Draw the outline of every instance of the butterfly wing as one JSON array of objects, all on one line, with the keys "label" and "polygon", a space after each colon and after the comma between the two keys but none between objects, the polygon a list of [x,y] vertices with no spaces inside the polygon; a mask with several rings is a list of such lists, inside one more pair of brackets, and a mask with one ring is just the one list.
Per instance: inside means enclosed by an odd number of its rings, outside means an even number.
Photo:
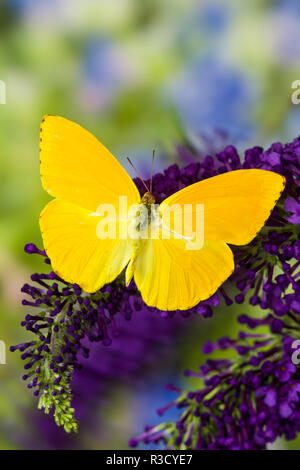
[{"label": "butterfly wing", "polygon": [[[178,203],[179,208],[186,204],[204,204],[204,240],[221,240],[230,244],[239,245],[247,244],[252,240],[268,218],[285,185],[285,178],[276,173],[258,169],[248,169],[229,172],[198,182],[177,192],[165,200],[160,207],[160,211],[163,217],[166,208]],[[172,221],[174,225],[177,217],[182,218],[181,211],[175,208]]]},{"label": "butterfly wing", "polygon": [[42,212],[40,218],[40,225],[45,249],[51,261],[54,271],[67,281],[78,283],[86,292],[94,292],[117,277],[129,261],[132,254],[132,245],[129,240],[113,239],[109,238],[101,239],[97,236],[97,227],[101,219],[96,212],[100,204],[112,204],[116,209],[116,213],[118,217],[118,196],[127,196],[128,206],[141,200],[138,191],[130,177],[118,162],[96,138],[78,125],[61,117],[47,116],[42,120],[41,131],[41,175],[43,186],[51,195],[57,198],[49,203]]},{"label": "butterfly wing", "polygon": [[140,201],[140,195],[135,185],[129,175],[111,153],[89,132],[77,124],[62,117],[47,115],[42,119],[40,134],[40,170],[43,187],[52,196],[96,212],[98,205],[107,203],[118,205],[118,199],[120,195],[127,196],[128,206]]},{"label": "butterfly wing", "polygon": [[205,241],[201,250],[187,250],[184,240],[172,238],[168,239],[146,240],[135,261],[134,279],[143,299],[147,305],[163,310],[175,310],[180,309],[185,310],[194,306],[202,300],[209,298],[230,275],[234,268],[233,254],[225,242],[217,241]]},{"label": "butterfly wing", "polygon": [[[264,224],[284,188],[284,178],[277,174],[263,170],[239,170],[214,177],[189,186],[166,199],[160,206],[160,213],[164,222],[167,210],[173,205],[174,210],[168,225],[162,229],[171,233],[171,239],[146,240],[135,262],[134,278],[144,300],[147,304],[164,310],[187,309],[210,297],[229,276],[234,268],[233,254],[226,243],[239,245],[249,243]],[[200,250],[186,250],[186,242],[182,239],[175,239],[175,234],[184,235],[184,231],[178,231],[178,227],[184,227],[184,204],[188,204],[189,217],[195,218],[195,205],[204,204],[204,244]],[[196,227],[195,220],[192,227]]]},{"label": "butterfly wing", "polygon": [[40,225],[45,249],[50,259],[54,271],[63,279],[69,282],[79,284],[87,292],[94,292],[106,284],[114,280],[126,266],[132,255],[132,246],[128,240],[113,239],[109,238],[99,239],[97,235],[97,225],[102,218],[92,215],[90,211],[68,202],[56,199],[48,204],[42,212],[40,218]]}]

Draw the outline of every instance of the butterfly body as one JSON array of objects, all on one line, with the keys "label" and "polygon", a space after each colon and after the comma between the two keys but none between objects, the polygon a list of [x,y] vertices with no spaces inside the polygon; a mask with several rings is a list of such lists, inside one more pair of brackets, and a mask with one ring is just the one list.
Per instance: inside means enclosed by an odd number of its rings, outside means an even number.
[{"label": "butterfly body", "polygon": [[[146,304],[164,310],[188,309],[211,296],[230,275],[234,268],[233,253],[227,244],[240,245],[249,243],[264,224],[282,191],[285,181],[282,176],[263,170],[238,170],[222,174],[191,185],[175,193],[158,205],[150,190],[141,197],[134,183],[121,165],[97,139],[77,124],[57,116],[45,116],[41,126],[41,175],[43,187],[55,198],[43,210],[40,217],[40,224],[45,248],[55,272],[66,281],[79,284],[86,292],[94,292],[113,280],[126,268],[126,284],[133,278]],[[105,216],[103,208],[107,208],[111,215]],[[186,231],[186,226],[191,222],[191,230]],[[121,205],[126,198],[126,206]]]},{"label": "butterfly body", "polygon": [[[136,204],[136,211],[137,215],[135,214],[130,218],[129,216],[129,223],[133,224],[137,231],[137,237],[130,237],[130,230],[128,236],[132,244],[132,255],[129,263],[126,269],[125,276],[126,285],[128,286],[134,276],[134,272],[136,260],[143,249],[145,245],[145,240],[149,238],[151,234],[154,236],[154,232],[157,232],[159,228],[159,214],[156,206],[155,205],[155,197],[149,192],[147,192],[142,196],[140,204]],[[140,211],[145,208],[142,218],[140,213]],[[158,236],[158,233],[155,234]]]}]

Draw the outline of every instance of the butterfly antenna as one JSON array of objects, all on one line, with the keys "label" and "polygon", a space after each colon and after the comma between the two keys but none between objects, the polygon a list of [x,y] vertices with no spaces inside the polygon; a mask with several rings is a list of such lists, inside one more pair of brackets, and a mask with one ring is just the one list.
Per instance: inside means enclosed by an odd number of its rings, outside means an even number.
[{"label": "butterfly antenna", "polygon": [[136,173],[137,175],[140,179],[148,192],[150,192],[148,187],[141,176],[141,175],[137,169],[136,168],[131,161],[129,157],[126,157],[126,158]]},{"label": "butterfly antenna", "polygon": [[154,166],[155,154],[155,149],[153,149],[152,164],[151,169],[150,184],[150,193],[152,193],[152,184],[153,170]]}]

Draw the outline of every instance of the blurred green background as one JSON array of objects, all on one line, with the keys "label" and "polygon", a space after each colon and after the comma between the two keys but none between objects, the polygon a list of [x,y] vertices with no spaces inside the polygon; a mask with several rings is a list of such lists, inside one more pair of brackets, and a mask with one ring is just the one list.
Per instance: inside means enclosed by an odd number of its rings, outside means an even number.
[{"label": "blurred green background", "polygon": [[[49,199],[42,189],[39,174],[39,123],[44,113],[59,114],[79,123],[94,133],[114,154],[131,174],[124,157],[129,155],[147,178],[149,174],[153,147],[157,149],[156,169],[161,170],[169,163],[180,162],[175,151],[176,144],[186,135],[205,149],[203,136],[213,137],[219,130],[227,132],[227,139],[242,151],[253,144],[265,146],[273,141],[293,139],[300,131],[300,106],[291,104],[292,82],[300,78],[300,2],[296,0],[253,0],[247,3],[236,0],[110,0],[0,0],[0,79],[6,83],[6,104],[0,104],[0,339],[7,344],[7,365],[0,365],[0,448],[57,448],[45,433],[42,444],[35,400],[21,380],[22,365],[16,354],[8,353],[8,347],[27,338],[19,325],[26,311],[20,305],[22,285],[34,271],[43,269],[37,258],[23,254],[23,246],[30,241],[41,244],[38,222],[39,213]],[[179,384],[184,367],[196,367],[201,358],[202,340],[230,333],[230,320],[237,312],[228,310],[215,314],[212,320],[188,319],[164,361],[153,362],[143,386],[136,389],[129,384],[121,389],[114,382],[104,407],[100,398],[92,406],[99,419],[92,433],[87,423],[82,425],[74,446],[88,448],[126,448],[128,439],[155,419],[155,409],[170,400],[163,387],[170,377]],[[57,440],[64,441],[59,429]],[[51,436],[57,432],[51,427]]]}]

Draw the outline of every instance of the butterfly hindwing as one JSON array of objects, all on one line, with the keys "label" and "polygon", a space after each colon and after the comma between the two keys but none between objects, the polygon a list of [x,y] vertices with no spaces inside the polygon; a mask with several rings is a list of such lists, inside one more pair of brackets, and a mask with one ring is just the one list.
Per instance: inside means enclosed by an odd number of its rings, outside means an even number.
[{"label": "butterfly hindwing", "polygon": [[78,284],[87,292],[94,292],[105,284],[114,280],[122,271],[130,260],[132,253],[132,245],[129,240],[109,239],[99,239],[97,235],[97,228],[100,218],[96,216],[91,216],[91,212],[74,204],[56,199],[50,202],[41,213],[40,224],[45,249],[50,259],[54,271],[63,279],[69,282]]},{"label": "butterfly hindwing", "polygon": [[233,255],[230,249],[224,242],[216,241],[205,241],[202,250],[186,250],[185,240],[171,239],[146,240],[143,247],[138,256],[135,264],[134,279],[143,299],[147,305],[156,307],[162,310],[173,310],[180,309],[185,310],[194,306],[202,300],[209,298],[230,275],[234,268]]}]

